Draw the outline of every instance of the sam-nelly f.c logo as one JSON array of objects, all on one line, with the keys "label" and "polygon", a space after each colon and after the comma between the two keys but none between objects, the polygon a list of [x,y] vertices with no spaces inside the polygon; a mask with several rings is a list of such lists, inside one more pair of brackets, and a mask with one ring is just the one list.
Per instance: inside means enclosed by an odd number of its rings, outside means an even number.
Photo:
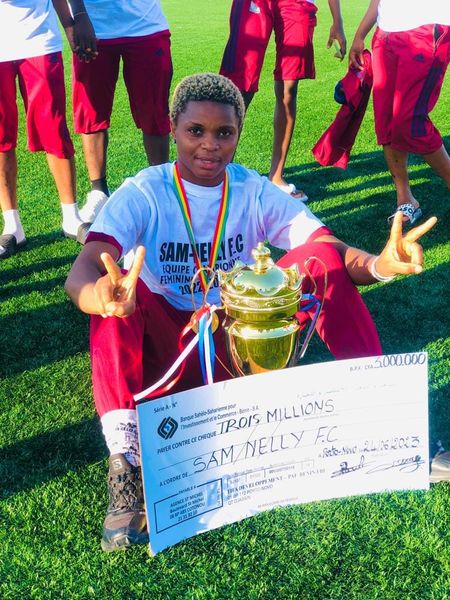
[{"label": "sam-nelly f.c logo", "polygon": [[171,417],[167,417],[162,420],[159,426],[157,431],[160,436],[165,439],[169,439],[173,437],[178,427],[178,423]]}]

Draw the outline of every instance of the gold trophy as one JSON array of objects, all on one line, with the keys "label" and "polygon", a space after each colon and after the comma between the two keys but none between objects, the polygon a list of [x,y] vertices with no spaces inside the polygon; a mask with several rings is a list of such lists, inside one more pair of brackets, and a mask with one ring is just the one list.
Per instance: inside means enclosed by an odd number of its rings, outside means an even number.
[{"label": "gold trophy", "polygon": [[299,311],[302,298],[301,286],[304,275],[299,273],[298,264],[286,269],[276,266],[271,258],[270,250],[261,242],[252,252],[255,263],[249,266],[238,261],[230,272],[218,271],[221,299],[226,316],[224,323],[227,347],[234,374],[240,376],[280,369],[295,365],[304,353],[314,330],[318,312],[307,332],[304,342],[300,346],[300,333],[303,328],[294,316]]}]

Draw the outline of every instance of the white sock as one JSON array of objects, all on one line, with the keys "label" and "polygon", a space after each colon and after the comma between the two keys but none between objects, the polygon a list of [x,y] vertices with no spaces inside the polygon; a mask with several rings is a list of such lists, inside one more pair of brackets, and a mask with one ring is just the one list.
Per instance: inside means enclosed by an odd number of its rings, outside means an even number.
[{"label": "white sock", "polygon": [[63,230],[67,233],[71,234],[76,235],[79,227],[82,223],[81,219],[79,215],[77,203],[67,204],[61,203],[61,207],[63,219],[62,226]]},{"label": "white sock", "polygon": [[21,222],[18,209],[11,209],[5,211],[2,213],[4,222],[3,234],[10,234],[15,236],[18,243],[24,242],[25,236],[24,231]]},{"label": "white sock", "polygon": [[107,412],[101,418],[102,429],[108,449],[111,455],[119,453],[124,454],[127,460],[134,466],[140,466],[140,454],[137,424],[136,410],[119,409]]}]

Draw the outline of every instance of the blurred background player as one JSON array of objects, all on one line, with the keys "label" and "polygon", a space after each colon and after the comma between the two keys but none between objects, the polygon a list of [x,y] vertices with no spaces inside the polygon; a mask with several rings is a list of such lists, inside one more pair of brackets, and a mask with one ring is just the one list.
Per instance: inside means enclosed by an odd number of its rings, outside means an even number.
[{"label": "blurred background player", "polygon": [[[410,187],[408,173],[408,153],[421,154],[425,160],[450,188],[450,159],[440,134],[429,118],[429,114],[437,102],[450,58],[450,1],[443,0],[372,0],[356,32],[349,54],[350,63],[361,70],[365,38],[374,25],[378,25],[372,41],[373,97],[377,142],[383,146],[385,159],[394,181],[397,195],[397,211],[402,212],[404,223],[413,224],[422,216],[422,210]],[[392,222],[394,214],[387,221]]]},{"label": "blurred background player", "polygon": [[[315,79],[313,39],[314,30],[317,21],[315,0],[233,0],[230,17],[230,34],[223,56],[220,73],[233,81],[241,91],[247,109],[258,87],[260,74],[270,36],[274,30],[276,49],[276,62],[274,72],[275,109],[274,114],[274,137],[269,179],[286,193],[295,194],[304,202],[309,198],[302,192],[297,192],[295,185],[286,181],[282,175],[295,125],[298,81],[302,79]],[[340,0],[329,0],[329,5],[333,20],[329,35],[328,48],[336,40],[338,44],[341,58],[346,54],[346,42],[340,8]]]},{"label": "blurred background player", "polygon": [[31,152],[42,151],[46,152],[48,164],[54,179],[61,204],[63,233],[68,237],[83,242],[87,229],[79,215],[76,199],[76,188],[74,150],[66,122],[65,93],[62,53],[62,40],[57,23],[56,8],[71,43],[89,36],[89,21],[84,24],[85,30],[79,31],[68,10],[66,0],[25,0],[13,0],[0,3],[0,201],[4,222],[0,243],[0,260],[12,255],[27,242],[19,214],[17,198],[17,161],[16,150],[18,130],[18,111],[16,97],[16,80],[25,106],[28,143],[28,148]]},{"label": "blurred background player", "polygon": [[172,74],[172,65],[170,47],[170,31],[159,0],[135,0],[131,3],[124,0],[85,0],[86,12],[92,20],[97,40],[98,55],[94,61],[81,61],[74,55],[73,60],[73,103],[75,132],[81,134],[85,160],[92,188],[87,197],[87,202],[80,212],[83,220],[91,223],[109,196],[107,177],[107,158],[108,136],[116,83],[118,78],[120,61],[123,61],[123,76],[129,98],[131,112],[136,125],[143,133],[143,143],[149,164],[156,165],[167,161],[169,154],[169,138],[168,97]]}]

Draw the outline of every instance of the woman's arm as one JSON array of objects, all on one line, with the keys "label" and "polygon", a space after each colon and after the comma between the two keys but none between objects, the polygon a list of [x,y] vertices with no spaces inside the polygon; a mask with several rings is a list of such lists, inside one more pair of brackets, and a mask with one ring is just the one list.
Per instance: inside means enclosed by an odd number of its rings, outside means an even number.
[{"label": "woman's arm", "polygon": [[334,236],[330,235],[324,235],[315,239],[314,242],[326,242],[334,246],[338,251],[342,257],[346,268],[353,282],[357,285],[364,285],[374,283],[374,279],[370,273],[370,265],[376,257],[373,255],[353,247],[349,246]]},{"label": "woman's arm", "polygon": [[[402,216],[399,212],[394,219],[389,239],[385,247],[378,256],[370,254],[362,250],[349,246],[344,242],[331,235],[325,235],[315,238],[315,242],[327,242],[335,246],[341,255],[347,270],[351,278],[356,285],[364,285],[374,283],[378,278],[384,278],[388,279],[398,274],[418,274],[422,271],[423,251],[417,240],[433,227],[437,220],[434,216],[421,225],[410,230],[403,236],[402,231]],[[374,271],[380,277],[374,277]]]},{"label": "woman's arm", "polygon": [[83,0],[52,0],[53,5],[66,34],[70,46],[73,52],[77,55],[79,59],[88,62],[97,56],[96,38],[94,29],[88,14]]},{"label": "woman's arm", "polygon": [[335,39],[338,43],[340,48],[341,57],[341,61],[345,55],[346,51],[346,39],[343,27],[343,23],[340,5],[340,0],[329,0],[328,2],[333,21],[333,23],[330,29],[329,39],[327,45],[329,49]]},{"label": "woman's arm", "polygon": [[376,23],[378,14],[378,7],[380,0],[371,0],[368,9],[361,22],[355,34],[349,53],[349,63],[356,68],[360,70],[362,69],[364,64],[363,53],[365,46],[364,40],[369,32]]}]

